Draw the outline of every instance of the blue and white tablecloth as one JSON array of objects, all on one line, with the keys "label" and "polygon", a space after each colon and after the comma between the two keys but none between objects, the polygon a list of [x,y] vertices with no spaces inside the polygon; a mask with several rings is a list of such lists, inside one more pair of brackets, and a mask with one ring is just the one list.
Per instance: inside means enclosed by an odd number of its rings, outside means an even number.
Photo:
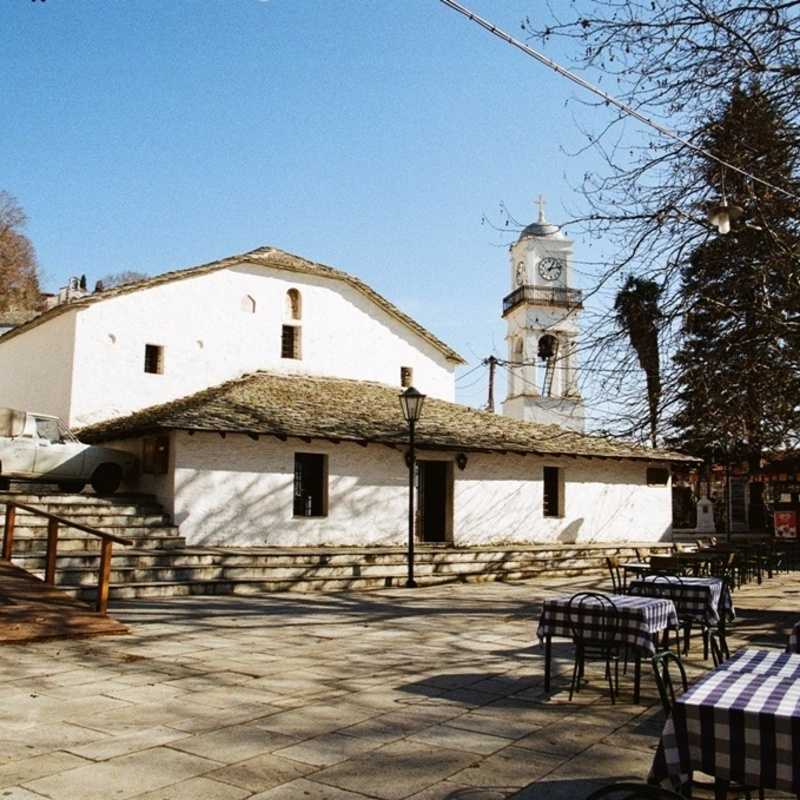
[{"label": "blue and white tablecloth", "polygon": [[[654,655],[657,649],[658,635],[664,629],[678,627],[678,616],[673,602],[669,599],[609,594],[605,596],[614,603],[619,617],[618,644],[631,646],[646,655]],[[571,595],[566,595],[544,601],[536,636],[541,640],[548,636],[573,637],[568,611]],[[589,637],[596,629],[598,620],[603,612],[603,607],[595,600],[594,605],[588,601],[581,609],[581,615],[577,620],[578,625]]]},{"label": "blue and white tablecloth", "polygon": [[721,612],[727,621],[731,621],[736,617],[730,589],[722,579],[713,577],[687,577],[651,575],[631,581],[628,588],[630,594],[669,598],[674,602],[681,619],[691,618],[702,620],[712,626],[719,622]]},{"label": "blue and white tablecloth", "polygon": [[741,784],[796,793],[800,792],[800,725],[800,655],[770,651],[746,649],[703,677],[675,701],[672,714],[665,725],[650,777],[651,782],[670,781],[676,788],[684,783],[695,769],[716,778]]}]

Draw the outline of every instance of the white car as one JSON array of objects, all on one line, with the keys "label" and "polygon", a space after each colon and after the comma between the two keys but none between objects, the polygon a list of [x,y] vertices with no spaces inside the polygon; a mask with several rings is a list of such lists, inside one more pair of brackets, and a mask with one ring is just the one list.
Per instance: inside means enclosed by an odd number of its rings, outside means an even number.
[{"label": "white car", "polygon": [[80,491],[89,481],[97,494],[113,494],[119,487],[123,479],[134,475],[137,467],[137,457],[124,451],[81,443],[59,418],[50,415],[0,408],[0,480],[15,479],[29,479],[56,483],[64,491]]}]

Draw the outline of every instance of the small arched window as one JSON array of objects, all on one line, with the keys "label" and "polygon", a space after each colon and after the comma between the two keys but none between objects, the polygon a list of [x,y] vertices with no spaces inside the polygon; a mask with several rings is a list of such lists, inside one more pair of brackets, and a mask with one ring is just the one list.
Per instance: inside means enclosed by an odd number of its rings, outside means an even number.
[{"label": "small arched window", "polygon": [[287,291],[285,301],[285,308],[284,313],[287,320],[297,321],[301,320],[302,314],[302,304],[300,292],[294,288]]},{"label": "small arched window", "polygon": [[252,296],[248,295],[244,295],[241,300],[241,310],[246,313],[254,314],[256,310],[256,301]]}]

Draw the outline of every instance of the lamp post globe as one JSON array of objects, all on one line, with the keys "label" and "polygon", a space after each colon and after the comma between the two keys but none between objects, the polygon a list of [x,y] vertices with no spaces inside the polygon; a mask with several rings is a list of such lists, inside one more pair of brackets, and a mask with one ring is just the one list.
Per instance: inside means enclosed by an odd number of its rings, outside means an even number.
[{"label": "lamp post globe", "polygon": [[407,555],[408,573],[406,583],[406,588],[413,588],[417,585],[414,578],[414,485],[415,463],[415,427],[421,416],[422,410],[426,396],[410,385],[399,397],[402,413],[409,427],[409,454],[408,463],[409,501],[408,524],[408,546]]}]

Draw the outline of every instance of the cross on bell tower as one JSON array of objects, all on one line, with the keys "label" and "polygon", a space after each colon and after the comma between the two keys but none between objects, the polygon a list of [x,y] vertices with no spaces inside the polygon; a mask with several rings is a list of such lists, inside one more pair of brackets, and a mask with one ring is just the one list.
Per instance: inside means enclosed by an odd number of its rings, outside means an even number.
[{"label": "cross on bell tower", "polygon": [[543,195],[541,193],[534,202],[538,207],[538,224],[545,224],[546,220],[545,219],[544,209],[546,202]]},{"label": "cross on bell tower", "polygon": [[584,431],[584,410],[577,383],[577,346],[582,296],[580,290],[570,288],[572,249],[572,242],[564,236],[559,227],[545,221],[545,198],[540,194],[534,203],[538,208],[538,220],[525,228],[510,249],[511,263],[511,292],[503,299],[503,315],[507,323],[508,358],[510,365],[507,396],[503,404],[503,414],[523,420],[559,425],[572,430]]}]

